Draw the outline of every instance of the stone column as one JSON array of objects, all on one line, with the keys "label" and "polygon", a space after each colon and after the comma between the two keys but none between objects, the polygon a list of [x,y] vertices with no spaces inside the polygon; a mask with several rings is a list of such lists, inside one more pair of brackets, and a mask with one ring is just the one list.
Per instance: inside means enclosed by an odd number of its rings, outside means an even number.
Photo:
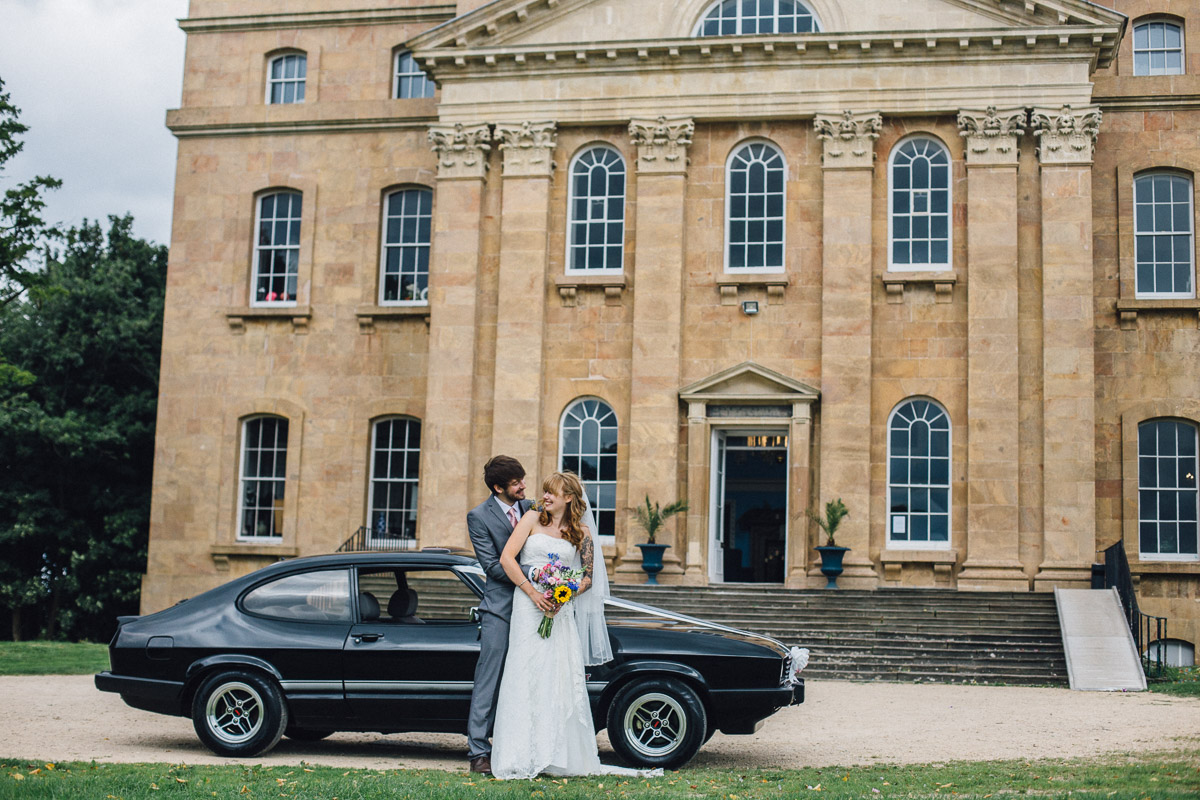
[{"label": "stone column", "polygon": [[1032,126],[1039,141],[1042,207],[1043,344],[1043,560],[1035,581],[1035,590],[1049,590],[1056,586],[1087,588],[1095,552],[1095,403],[1091,170],[1094,145],[1102,114],[1096,106],[1077,109],[1065,105],[1060,109],[1033,109]]},{"label": "stone column", "polygon": [[1024,591],[1030,587],[1018,554],[1019,405],[1018,334],[1018,198],[1017,194],[1018,140],[1026,121],[1026,110],[988,108],[984,111],[961,111],[958,118],[961,135],[966,138],[967,176],[968,324],[967,559],[956,583],[960,589]]},{"label": "stone column", "polygon": [[690,508],[686,514],[685,542],[686,550],[684,562],[686,567],[682,582],[688,585],[708,585],[710,569],[708,562],[710,541],[709,486],[711,471],[710,451],[711,431],[707,423],[707,403],[693,400],[688,403],[687,432],[687,500]]},{"label": "stone column", "polygon": [[807,572],[810,565],[816,563],[815,552],[810,550],[808,537],[809,521],[805,512],[812,495],[812,475],[810,459],[812,440],[812,403],[793,401],[789,448],[789,487],[791,500],[788,507],[787,570],[785,581],[786,588],[802,589],[807,587]]},{"label": "stone column", "polygon": [[427,394],[422,430],[421,487],[418,514],[418,536],[422,541],[468,546],[463,520],[469,508],[469,484],[480,477],[470,474],[470,450],[475,363],[478,280],[483,199],[491,137],[488,125],[431,126],[428,137],[439,158],[429,285],[430,316]]},{"label": "stone column", "polygon": [[[838,584],[847,588],[873,588],[878,582],[870,556],[871,363],[872,346],[872,191],[875,143],[883,122],[879,113],[856,114],[848,111],[836,116],[817,115],[813,125],[823,144],[823,222],[820,480],[816,512],[823,513],[824,504],[840,496],[851,512],[838,531],[837,544],[851,548],[844,561],[845,571]],[[820,577],[816,567],[811,574]]]},{"label": "stone column", "polygon": [[[503,190],[501,220],[492,452],[507,454],[520,460],[532,476],[537,474],[542,414],[542,341],[545,307],[550,197],[556,130],[555,122],[525,123],[518,125],[496,125],[496,134],[503,157]],[[540,494],[536,488],[530,490],[530,497]]]},{"label": "stone column", "polygon": [[[638,243],[634,263],[633,313],[628,504],[642,504],[646,495],[663,506],[678,499],[682,311],[687,150],[694,131],[693,120],[660,117],[656,120],[632,119],[628,130],[637,150],[637,203],[635,225]],[[674,546],[666,554],[666,566],[660,577],[672,583],[682,572],[677,526],[688,522],[675,517],[659,535],[659,542]],[[640,552],[634,545],[642,541],[637,530],[631,527],[620,551],[619,573],[640,575]],[[617,579],[633,580],[635,575],[621,576]]]}]

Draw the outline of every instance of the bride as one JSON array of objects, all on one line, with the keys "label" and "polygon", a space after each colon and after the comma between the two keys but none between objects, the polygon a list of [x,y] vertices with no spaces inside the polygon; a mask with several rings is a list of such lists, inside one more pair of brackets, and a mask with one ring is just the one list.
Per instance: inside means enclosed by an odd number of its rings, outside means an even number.
[{"label": "bride", "polygon": [[[511,618],[509,646],[498,697],[491,761],[492,774],[499,779],[533,778],[538,775],[661,774],[604,765],[600,762],[583,667],[611,661],[612,653],[603,616],[603,602],[608,586],[603,559],[596,542],[596,525],[579,479],[572,473],[555,472],[543,482],[542,511],[529,510],[517,524],[499,559],[503,568],[516,587]],[[530,571],[548,564],[552,554],[573,568],[585,571],[575,598],[557,609],[550,637],[542,639],[537,631],[546,603],[539,588],[529,578]]]}]

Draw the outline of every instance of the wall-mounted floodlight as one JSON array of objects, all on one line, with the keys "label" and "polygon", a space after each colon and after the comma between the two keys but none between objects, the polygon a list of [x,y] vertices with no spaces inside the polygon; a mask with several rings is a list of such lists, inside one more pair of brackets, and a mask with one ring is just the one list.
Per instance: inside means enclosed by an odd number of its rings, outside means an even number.
[{"label": "wall-mounted floodlight", "polygon": [[759,303],[756,301],[743,301],[741,305],[743,313],[749,316],[757,315],[759,312]]}]

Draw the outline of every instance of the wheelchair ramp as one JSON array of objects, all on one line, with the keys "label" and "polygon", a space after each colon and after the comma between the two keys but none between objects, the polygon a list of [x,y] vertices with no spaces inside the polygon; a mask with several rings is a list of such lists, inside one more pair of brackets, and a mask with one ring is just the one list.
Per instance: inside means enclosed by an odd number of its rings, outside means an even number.
[{"label": "wheelchair ramp", "polygon": [[1146,682],[1138,653],[1116,589],[1098,590],[1063,589],[1055,588],[1055,599],[1058,608],[1070,688],[1083,691],[1142,691],[1146,689]]}]

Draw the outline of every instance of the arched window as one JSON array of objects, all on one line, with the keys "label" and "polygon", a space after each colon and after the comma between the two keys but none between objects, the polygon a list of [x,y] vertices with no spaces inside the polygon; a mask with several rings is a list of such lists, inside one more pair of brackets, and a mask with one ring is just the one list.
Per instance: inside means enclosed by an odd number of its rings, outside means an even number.
[{"label": "arched window", "polygon": [[395,74],[393,96],[398,99],[407,99],[433,97],[435,92],[435,84],[429,80],[426,74],[419,66],[410,51],[401,51],[396,54],[395,63]]},{"label": "arched window", "polygon": [[1168,419],[1157,419],[1141,423],[1138,428],[1138,497],[1139,549],[1142,560],[1197,560],[1197,501],[1198,497],[1197,426],[1190,422]]},{"label": "arched window", "polygon": [[242,448],[239,481],[239,539],[279,539],[282,535],[283,511],[285,491],[288,436],[288,419],[274,416],[260,416],[244,420],[242,428]]},{"label": "arched window", "polygon": [[1134,76],[1166,75],[1184,74],[1184,50],[1182,25],[1166,20],[1152,20],[1135,24],[1133,32]]},{"label": "arched window", "polygon": [[819,31],[819,26],[811,10],[798,0],[719,0],[703,16],[695,32],[695,36],[721,36],[767,34],[809,33]]},{"label": "arched window", "polygon": [[727,188],[726,267],[727,271],[748,270],[782,271],[784,267],[784,222],[786,166],[782,153],[772,144],[765,142],[752,142],[741,146],[732,154],[727,167],[726,184]]},{"label": "arched window", "polygon": [[1155,172],[1137,176],[1134,181],[1136,295],[1143,297],[1190,297],[1194,296],[1193,189],[1190,177],[1172,173]]},{"label": "arched window", "polygon": [[302,103],[305,98],[306,72],[306,55],[301,53],[291,53],[276,57],[270,61],[268,72],[267,93],[267,104],[285,104]]},{"label": "arched window", "polygon": [[919,548],[949,547],[950,515],[950,420],[944,409],[935,402],[927,399],[914,398],[906,401],[896,408],[889,421],[888,462],[889,509],[888,514],[888,541],[891,546]]},{"label": "arched window", "polygon": [[427,303],[432,215],[432,190],[425,188],[410,188],[389,193],[384,204],[384,221],[383,251],[381,259],[380,305],[415,305]]},{"label": "arched window", "polygon": [[615,534],[617,460],[617,418],[611,407],[603,401],[595,398],[583,398],[572,403],[565,412],[560,423],[560,469],[574,472],[580,477],[597,518],[598,535],[611,536]]},{"label": "arched window", "polygon": [[941,143],[929,138],[918,137],[904,140],[893,150],[890,161],[889,220],[890,252],[890,268],[896,270],[944,270],[950,268],[951,224],[950,158],[947,150]]},{"label": "arched window", "polygon": [[302,196],[299,192],[283,191],[264,195],[259,199],[257,216],[253,282],[254,288],[253,305],[279,304],[294,305],[296,301],[300,244]]},{"label": "arched window", "polygon": [[567,266],[569,271],[599,270],[618,271],[623,270],[623,256],[625,205],[625,161],[617,151],[608,146],[597,146],[585,150],[572,162],[569,205],[569,234]]},{"label": "arched window", "polygon": [[421,425],[419,420],[403,417],[392,417],[378,420],[372,425],[372,453],[368,525],[373,540],[415,540],[418,502]]}]

